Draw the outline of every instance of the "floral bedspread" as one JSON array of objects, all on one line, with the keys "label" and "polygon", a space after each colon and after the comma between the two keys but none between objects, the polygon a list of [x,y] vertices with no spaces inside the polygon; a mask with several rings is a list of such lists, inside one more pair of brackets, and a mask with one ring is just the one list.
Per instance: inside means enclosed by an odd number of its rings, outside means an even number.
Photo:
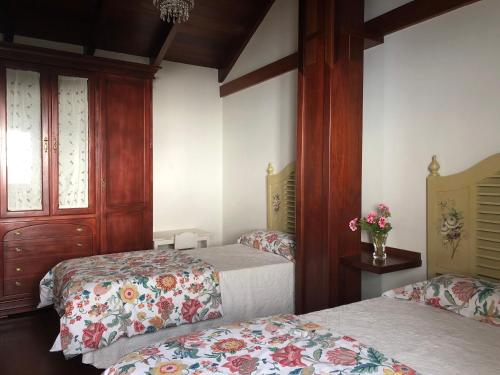
[{"label": "floral bedspread", "polygon": [[67,357],[84,353],[107,346],[122,337],[154,332],[163,328],[222,317],[222,305],[218,276],[211,265],[199,259],[195,259],[180,251],[147,250],[74,259],[59,263],[40,282],[40,307],[49,305],[53,303],[60,316],[60,347]]},{"label": "floral bedspread", "polygon": [[407,375],[417,375],[414,370],[386,356],[375,349],[364,345],[352,338],[340,335],[315,323],[307,322],[294,315],[280,315],[247,322],[224,326],[171,339],[160,345],[152,346],[132,353],[122,358],[120,362],[104,372],[105,375],[149,375],[172,374],[176,375],[223,374],[290,374],[294,375],[327,374],[336,374],[341,375],[354,374]]}]

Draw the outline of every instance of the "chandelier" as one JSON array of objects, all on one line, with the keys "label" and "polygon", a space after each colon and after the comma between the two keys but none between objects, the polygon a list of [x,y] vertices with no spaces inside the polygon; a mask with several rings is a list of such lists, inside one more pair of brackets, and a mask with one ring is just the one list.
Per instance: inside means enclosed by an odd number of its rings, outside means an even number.
[{"label": "chandelier", "polygon": [[160,13],[160,18],[165,21],[169,22],[172,20],[173,23],[178,23],[187,21],[189,17],[189,11],[193,8],[194,4],[194,0],[153,0],[153,4],[159,9]]}]

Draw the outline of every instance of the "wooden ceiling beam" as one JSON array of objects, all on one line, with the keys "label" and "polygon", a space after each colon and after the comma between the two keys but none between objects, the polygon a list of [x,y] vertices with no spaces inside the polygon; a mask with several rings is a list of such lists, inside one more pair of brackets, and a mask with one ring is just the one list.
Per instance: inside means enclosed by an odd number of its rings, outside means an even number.
[{"label": "wooden ceiling beam", "polygon": [[176,36],[180,25],[175,23],[171,23],[169,27],[167,26],[163,30],[164,36],[161,40],[161,45],[157,48],[157,52],[153,53],[150,59],[150,64],[154,66],[160,66],[166,55],[170,47],[171,47]]},{"label": "wooden ceiling beam", "polygon": [[[374,36],[376,38],[382,38],[387,35],[414,25],[467,5],[474,3],[481,0],[415,0],[364,23],[364,31],[366,35]],[[377,39],[369,38],[372,39],[372,43],[364,43],[366,49],[381,43],[373,43]]]},{"label": "wooden ceiling beam", "polygon": [[227,83],[220,86],[220,97],[224,97],[258,84],[298,68],[298,53],[295,53],[265,66]]},{"label": "wooden ceiling beam", "polygon": [[3,41],[11,43],[13,42],[15,32],[14,15],[12,1],[8,0],[3,2],[2,10],[4,14],[4,22],[5,22],[3,34]]},{"label": "wooden ceiling beam", "polygon": [[90,25],[86,42],[84,46],[84,54],[87,55],[92,56],[95,54],[96,46],[96,42],[101,26],[104,22],[105,18],[105,0],[96,0],[96,5],[94,9],[94,16]]},{"label": "wooden ceiling beam", "polygon": [[218,73],[218,77],[219,83],[222,83],[227,77],[250,40],[257,29],[273,4],[275,0],[268,0],[268,2],[264,5],[251,25],[248,29],[248,33],[244,35],[244,36],[241,40],[236,46],[234,50],[229,56],[227,62],[223,68],[219,69]]}]

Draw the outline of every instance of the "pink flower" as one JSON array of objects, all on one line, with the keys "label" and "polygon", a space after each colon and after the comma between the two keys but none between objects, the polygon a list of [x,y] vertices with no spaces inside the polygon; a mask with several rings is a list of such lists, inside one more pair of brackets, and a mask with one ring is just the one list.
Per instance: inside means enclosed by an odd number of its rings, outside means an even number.
[{"label": "pink flower", "polygon": [[349,342],[356,342],[356,340],[348,336],[343,336],[342,339]]},{"label": "pink flower", "polygon": [[339,347],[334,349],[327,352],[326,357],[327,355],[327,360],[335,365],[348,366],[354,366],[357,362],[357,353],[354,351],[343,347]]},{"label": "pink flower", "polygon": [[290,367],[305,367],[306,365],[301,360],[302,357],[301,352],[305,350],[291,344],[290,344],[276,351],[272,355],[272,359],[280,364],[280,365]]},{"label": "pink flower", "polygon": [[161,296],[159,301],[155,304],[158,309],[158,313],[161,315],[162,319],[167,320],[171,317],[170,316],[174,309],[174,305],[172,301],[172,298],[166,298],[162,296]]},{"label": "pink flower", "polygon": [[145,328],[145,326],[139,321],[135,320],[133,324],[135,332],[139,333],[143,331]]},{"label": "pink flower", "polygon": [[157,348],[148,347],[148,348],[143,349],[139,351],[139,354],[143,356],[152,356],[156,355],[160,353],[160,350]]},{"label": "pink flower", "polygon": [[404,375],[416,375],[416,371],[403,364],[394,364],[393,367],[393,369],[395,372],[396,373]]},{"label": "pink flower", "polygon": [[265,237],[267,242],[270,243],[271,243],[275,242],[278,238],[278,234],[276,233],[272,233],[270,234],[266,237]]},{"label": "pink flower", "polygon": [[377,215],[377,213],[373,211],[369,213],[366,218],[366,221],[371,224],[375,223],[375,219]]},{"label": "pink flower", "polygon": [[60,332],[61,346],[63,350],[69,347],[73,338],[73,336],[70,331],[68,327],[66,325],[62,324],[60,328]]},{"label": "pink flower", "polygon": [[231,373],[245,374],[250,374],[255,370],[257,366],[258,360],[257,358],[253,358],[247,354],[240,356],[231,356],[227,358],[227,362],[222,367],[228,368]]},{"label": "pink flower", "polygon": [[426,304],[429,305],[434,306],[432,307],[442,308],[441,304],[440,303],[440,298],[438,297],[432,297],[434,298],[430,298],[425,301]]},{"label": "pink flower", "polygon": [[358,218],[356,218],[352,219],[349,223],[349,226],[350,230],[354,232],[355,231],[357,230],[357,226]]},{"label": "pink flower", "polygon": [[389,211],[389,207],[383,203],[381,203],[377,205],[377,208],[382,211]]},{"label": "pink flower", "polygon": [[202,307],[202,305],[198,300],[194,299],[189,299],[184,302],[183,301],[181,312],[184,320],[188,321],[189,323],[193,323],[193,318],[196,314],[198,310]]},{"label": "pink flower", "polygon": [[378,226],[382,229],[384,229],[387,223],[387,219],[384,217],[380,217],[378,222]]},{"label": "pink flower", "polygon": [[94,349],[98,349],[103,334],[107,329],[105,325],[100,322],[95,323],[90,323],[83,331],[82,340],[84,344],[84,347]]},{"label": "pink flower", "polygon": [[221,312],[216,311],[212,311],[207,314],[207,320],[218,319],[222,317],[223,316],[219,313]]}]

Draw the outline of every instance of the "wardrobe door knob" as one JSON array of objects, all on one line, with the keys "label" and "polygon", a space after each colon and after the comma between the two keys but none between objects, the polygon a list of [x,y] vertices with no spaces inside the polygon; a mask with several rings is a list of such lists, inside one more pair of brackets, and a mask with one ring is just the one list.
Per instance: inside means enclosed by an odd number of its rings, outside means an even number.
[{"label": "wardrobe door knob", "polygon": [[15,283],[16,287],[18,287],[22,286],[22,283],[20,281],[16,281]]},{"label": "wardrobe door knob", "polygon": [[16,247],[15,250],[17,253],[21,253],[22,251],[22,249],[18,247]]},{"label": "wardrobe door knob", "polygon": [[16,267],[16,272],[22,272],[22,268],[20,267]]}]

